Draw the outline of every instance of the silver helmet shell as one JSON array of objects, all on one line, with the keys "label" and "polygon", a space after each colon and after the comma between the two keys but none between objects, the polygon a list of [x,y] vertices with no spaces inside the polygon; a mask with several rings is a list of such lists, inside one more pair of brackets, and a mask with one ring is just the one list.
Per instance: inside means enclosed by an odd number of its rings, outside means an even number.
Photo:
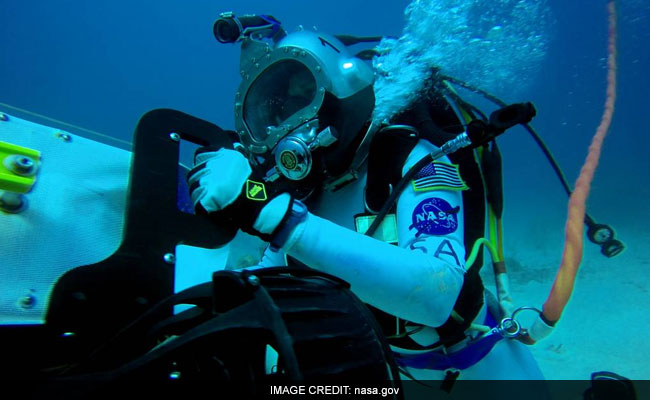
[{"label": "silver helmet shell", "polygon": [[235,127],[242,143],[250,154],[265,154],[272,150],[281,139],[296,128],[317,117],[327,92],[338,99],[346,99],[373,85],[374,73],[370,66],[350,53],[343,44],[333,36],[323,33],[303,30],[289,34],[273,45],[249,37],[243,41],[240,64],[242,81],[236,94],[235,109]]}]

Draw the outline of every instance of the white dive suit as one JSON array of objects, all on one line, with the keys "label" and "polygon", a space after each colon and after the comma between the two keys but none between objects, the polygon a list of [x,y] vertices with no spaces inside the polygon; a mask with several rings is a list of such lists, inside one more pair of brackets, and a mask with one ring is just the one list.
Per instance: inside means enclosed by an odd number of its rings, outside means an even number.
[{"label": "white dive suit", "polygon": [[[362,178],[335,193],[326,192],[311,208],[306,220],[299,224],[283,249],[286,253],[308,266],[344,279],[351,284],[351,290],[366,303],[397,317],[426,327],[410,337],[423,347],[435,343],[439,337],[433,328],[442,325],[449,317],[461,288],[465,271],[464,223],[463,216],[462,192],[457,190],[416,191],[411,184],[398,198],[396,213],[398,236],[398,247],[356,232],[354,226],[354,215],[363,211],[364,205],[363,189],[365,185],[365,172]],[[460,372],[459,379],[543,379],[542,374],[525,345],[513,340],[503,339],[478,363]],[[428,141],[420,140],[408,156],[402,171],[402,175],[418,160],[436,148]],[[407,371],[417,380],[439,380],[445,376],[445,371],[407,367]],[[260,266],[286,265],[284,254],[267,249]],[[474,320],[481,325],[486,317],[486,305]],[[394,351],[404,354],[418,351],[392,347]],[[455,350],[463,346],[462,342],[449,350]],[[450,163],[445,157],[441,162]]]}]

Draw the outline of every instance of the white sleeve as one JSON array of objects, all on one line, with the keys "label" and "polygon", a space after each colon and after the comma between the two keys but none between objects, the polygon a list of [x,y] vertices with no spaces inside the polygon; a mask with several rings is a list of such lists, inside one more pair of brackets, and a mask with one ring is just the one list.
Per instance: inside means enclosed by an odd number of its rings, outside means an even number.
[{"label": "white sleeve", "polygon": [[264,252],[262,259],[258,265],[261,267],[270,267],[287,266],[286,254],[284,252],[280,252],[272,250],[268,245]]},{"label": "white sleeve", "polygon": [[[411,185],[399,197],[397,208],[399,247],[391,245],[340,226],[310,213],[305,221],[296,228],[296,234],[288,253],[308,266],[339,277],[349,282],[354,293],[364,301],[386,312],[407,320],[434,327],[442,325],[450,315],[463,282],[464,264],[462,201],[461,192],[446,190],[416,192]],[[411,153],[404,167],[404,172],[417,160],[433,149],[429,144],[420,142]]]}]

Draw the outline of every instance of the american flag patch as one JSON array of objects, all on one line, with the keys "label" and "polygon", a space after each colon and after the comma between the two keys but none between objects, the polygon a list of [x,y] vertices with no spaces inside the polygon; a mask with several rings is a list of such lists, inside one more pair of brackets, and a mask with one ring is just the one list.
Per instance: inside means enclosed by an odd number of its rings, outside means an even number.
[{"label": "american flag patch", "polygon": [[461,178],[458,168],[458,165],[434,161],[430,164],[429,164],[420,170],[412,182],[414,191],[448,190],[466,190],[469,188]]}]

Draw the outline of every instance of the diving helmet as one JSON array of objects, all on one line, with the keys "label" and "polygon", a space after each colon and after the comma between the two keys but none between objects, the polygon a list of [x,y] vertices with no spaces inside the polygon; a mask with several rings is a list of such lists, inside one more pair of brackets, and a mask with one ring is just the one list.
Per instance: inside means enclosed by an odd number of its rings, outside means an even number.
[{"label": "diving helmet", "polygon": [[235,127],[252,165],[265,171],[267,178],[273,180],[281,176],[294,181],[300,181],[317,172],[323,178],[336,176],[345,172],[352,159],[365,125],[371,116],[374,105],[373,79],[374,73],[370,66],[350,53],[344,44],[334,36],[319,32],[303,30],[284,35],[274,43],[265,42],[253,35],[242,38],[240,66],[242,81],[236,94],[235,109]]}]

